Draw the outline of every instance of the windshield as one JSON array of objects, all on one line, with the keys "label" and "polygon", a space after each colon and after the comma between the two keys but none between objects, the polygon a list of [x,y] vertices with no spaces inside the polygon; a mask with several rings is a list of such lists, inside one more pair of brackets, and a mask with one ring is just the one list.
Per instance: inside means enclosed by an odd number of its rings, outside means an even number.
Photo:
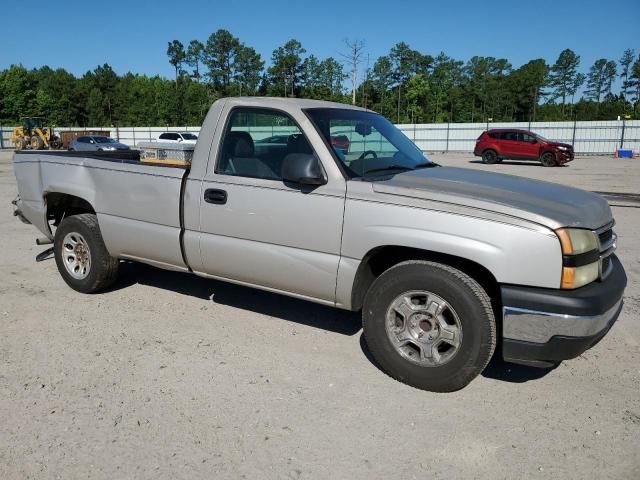
[{"label": "windshield", "polygon": [[399,130],[381,115],[357,110],[330,108],[314,108],[305,110],[342,164],[350,177],[363,177],[371,175],[387,175],[415,169],[436,166]]},{"label": "windshield", "polygon": [[115,143],[117,142],[113,139],[109,137],[94,137],[95,141],[98,143]]},{"label": "windshield", "polygon": [[181,134],[184,140],[197,140],[197,136],[193,134],[189,133],[183,133]]}]

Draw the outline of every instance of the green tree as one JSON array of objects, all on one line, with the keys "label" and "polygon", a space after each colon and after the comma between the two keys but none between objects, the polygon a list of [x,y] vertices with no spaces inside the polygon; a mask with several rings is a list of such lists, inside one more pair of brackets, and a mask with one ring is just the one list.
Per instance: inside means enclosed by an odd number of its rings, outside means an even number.
[{"label": "green tree", "polygon": [[372,72],[372,81],[375,85],[375,89],[378,99],[378,109],[382,114],[386,114],[388,111],[385,105],[385,97],[391,86],[393,79],[393,67],[389,56],[380,56],[374,64]]},{"label": "green tree", "polygon": [[187,49],[186,54],[186,62],[189,66],[193,68],[192,76],[199,82],[201,77],[200,70],[200,65],[204,60],[204,44],[198,40],[191,40]]},{"label": "green tree", "polygon": [[348,75],[344,71],[344,66],[332,57],[328,57],[320,62],[318,70],[318,78],[319,86],[322,90],[322,94],[321,98],[329,100],[345,100],[342,98],[343,92],[343,82],[347,79]]},{"label": "green tree", "polygon": [[186,54],[184,49],[184,45],[178,40],[173,40],[172,42],[168,42],[167,52],[166,53],[169,58],[169,62],[175,69],[175,77],[177,82],[181,67],[185,60]]},{"label": "green tree", "polygon": [[303,71],[303,61],[302,56],[306,51],[298,40],[292,39],[272,52],[271,65],[268,70],[268,74],[271,85],[271,93],[286,96],[294,96],[298,93]]},{"label": "green tree", "polygon": [[5,123],[12,123],[17,124],[22,116],[35,115],[35,102],[37,91],[37,87],[32,75],[21,65],[12,65],[0,74],[0,119]]},{"label": "green tree", "polygon": [[89,126],[104,126],[108,124],[108,119],[104,114],[104,97],[98,88],[94,87],[89,93],[87,100],[87,119]]},{"label": "green tree", "polygon": [[616,63],[603,58],[602,58],[595,61],[588,73],[585,95],[586,98],[593,101],[598,102],[608,93],[611,93],[612,83],[615,78],[616,72]]},{"label": "green tree", "polygon": [[553,90],[550,98],[555,99],[562,98],[563,112],[567,97],[575,95],[576,91],[574,88],[576,83],[577,70],[580,63],[580,57],[570,49],[565,49],[560,54],[558,58],[551,68],[549,75],[548,84]]},{"label": "green tree", "polygon": [[423,57],[420,53],[412,49],[404,42],[398,42],[391,50],[389,55],[393,68],[393,73],[392,77],[396,84],[397,96],[397,122],[400,123],[402,87],[412,75],[417,74],[419,68],[422,64]]},{"label": "green tree", "polygon": [[626,49],[623,54],[619,61],[621,68],[620,77],[622,81],[621,93],[625,98],[629,95],[630,91],[629,78],[630,69],[635,57],[634,49]]},{"label": "green tree", "polygon": [[538,104],[546,83],[549,68],[544,59],[536,59],[530,61],[509,74],[505,82],[506,90],[506,95],[510,103],[504,113],[504,118],[508,120],[525,121],[530,121],[535,118]]},{"label": "green tree", "polygon": [[637,60],[633,64],[629,76],[628,84],[628,88],[634,98],[633,102],[636,104],[640,103],[640,55]]},{"label": "green tree", "polygon": [[[443,121],[447,116],[446,109],[442,107],[447,103],[452,88],[459,83],[462,75],[462,62],[457,61],[442,52],[433,59],[433,68],[430,77],[430,81],[432,94],[433,114],[433,122]],[[451,114],[451,107],[448,113]]]},{"label": "green tree", "polygon": [[204,51],[204,62],[209,70],[208,74],[214,88],[220,90],[226,94],[229,90],[233,74],[232,67],[234,59],[241,45],[239,40],[228,31],[224,29],[219,29],[208,37]]},{"label": "green tree", "polygon": [[239,94],[255,94],[259,84],[264,66],[264,64],[259,53],[252,48],[240,44],[237,48],[232,67],[234,72],[234,80],[238,85]]},{"label": "green tree", "polygon": [[409,114],[409,118],[412,123],[427,121],[427,109],[429,97],[431,93],[431,88],[424,74],[418,73],[410,78],[406,83],[405,90],[405,94],[407,101]]}]

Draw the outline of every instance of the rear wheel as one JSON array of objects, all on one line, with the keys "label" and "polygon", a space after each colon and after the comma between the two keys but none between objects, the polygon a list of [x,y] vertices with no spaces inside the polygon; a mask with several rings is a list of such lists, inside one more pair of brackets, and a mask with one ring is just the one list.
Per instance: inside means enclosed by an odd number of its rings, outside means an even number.
[{"label": "rear wheel", "polygon": [[488,164],[493,164],[497,162],[498,158],[497,153],[493,150],[487,150],[483,152],[482,157],[483,163]]},{"label": "rear wheel", "polygon": [[541,160],[542,165],[546,167],[553,167],[557,165],[556,158],[555,154],[552,152],[545,152],[541,157],[540,162]]},{"label": "rear wheel", "polygon": [[101,235],[96,215],[92,214],[81,214],[71,216],[64,219],[56,230],[54,242],[54,252],[57,266],[60,274],[68,285],[75,290],[84,293],[94,293],[104,290],[113,284],[117,277],[119,261],[109,255]]},{"label": "rear wheel", "polygon": [[15,141],[15,149],[18,150],[23,150],[26,146],[26,141],[22,138],[17,138]]},{"label": "rear wheel", "polygon": [[365,340],[372,355],[385,372],[395,379],[417,388],[438,392],[448,392],[462,389],[484,369],[494,352],[496,341],[496,329],[495,320],[489,297],[479,284],[466,274],[450,266],[428,261],[407,261],[392,267],[377,278],[367,293],[363,309],[363,324]]}]

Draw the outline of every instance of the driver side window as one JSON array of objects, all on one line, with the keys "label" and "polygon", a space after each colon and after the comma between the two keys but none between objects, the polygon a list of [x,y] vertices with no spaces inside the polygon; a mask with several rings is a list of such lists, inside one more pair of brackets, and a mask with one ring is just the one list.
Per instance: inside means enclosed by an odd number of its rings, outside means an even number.
[{"label": "driver side window", "polygon": [[274,180],[282,180],[282,166],[285,159],[288,155],[313,153],[312,148],[304,135],[293,119],[283,112],[268,109],[248,108],[235,108],[231,113],[220,148],[215,173],[220,174]]}]

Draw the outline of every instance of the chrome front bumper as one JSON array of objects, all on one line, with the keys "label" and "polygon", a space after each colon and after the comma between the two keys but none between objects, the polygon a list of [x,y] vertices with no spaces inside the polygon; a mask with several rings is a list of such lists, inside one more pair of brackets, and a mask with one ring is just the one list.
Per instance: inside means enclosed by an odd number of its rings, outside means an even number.
[{"label": "chrome front bumper", "polygon": [[543,366],[578,356],[601,340],[613,325],[620,314],[623,304],[623,295],[627,280],[623,267],[613,253],[610,257],[609,274],[601,280],[575,290],[558,290],[504,285],[501,288],[503,307],[502,340],[502,354],[504,359],[516,363]]},{"label": "chrome front bumper", "polygon": [[620,299],[608,310],[602,314],[586,316],[578,316],[537,311],[511,307],[503,307],[503,338],[536,343],[545,343],[555,336],[580,337],[588,337],[596,335],[608,326],[614,318],[618,316],[622,306],[622,299]]}]

